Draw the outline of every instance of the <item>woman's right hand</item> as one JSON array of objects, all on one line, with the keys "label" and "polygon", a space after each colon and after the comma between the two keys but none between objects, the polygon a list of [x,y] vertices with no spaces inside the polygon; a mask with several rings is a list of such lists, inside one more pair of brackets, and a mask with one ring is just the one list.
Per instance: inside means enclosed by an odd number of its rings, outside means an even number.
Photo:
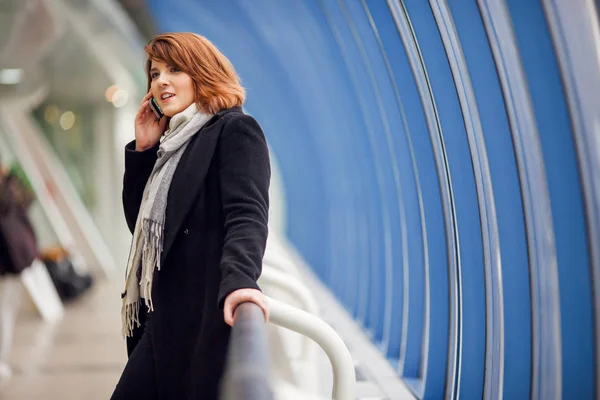
[{"label": "woman's right hand", "polygon": [[151,91],[144,96],[135,119],[135,129],[136,151],[142,151],[153,147],[160,139],[165,130],[167,119],[164,115],[159,121],[150,108],[148,102],[152,96]]}]

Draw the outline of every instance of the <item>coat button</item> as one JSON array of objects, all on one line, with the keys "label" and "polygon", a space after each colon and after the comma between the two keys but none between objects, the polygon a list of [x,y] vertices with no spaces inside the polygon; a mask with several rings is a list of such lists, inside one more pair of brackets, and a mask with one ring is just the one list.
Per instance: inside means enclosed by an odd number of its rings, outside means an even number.
[{"label": "coat button", "polygon": [[184,231],[184,233],[186,236],[189,232],[190,231],[186,228]]}]

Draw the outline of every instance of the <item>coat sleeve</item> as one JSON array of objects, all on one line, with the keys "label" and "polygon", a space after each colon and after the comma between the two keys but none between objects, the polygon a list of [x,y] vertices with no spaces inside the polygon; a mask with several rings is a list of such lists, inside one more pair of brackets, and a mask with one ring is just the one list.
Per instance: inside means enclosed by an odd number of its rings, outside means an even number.
[{"label": "coat sleeve", "polygon": [[158,143],[152,148],[140,152],[135,150],[135,140],[126,145],[125,150],[125,170],[123,184],[122,198],[126,222],[132,234],[134,231],[136,222],[145,186],[155,164],[159,147]]},{"label": "coat sleeve", "polygon": [[220,265],[222,274],[218,300],[219,307],[223,308],[226,297],[235,290],[245,288],[259,289],[257,282],[262,270],[262,259],[265,251],[268,229],[269,188],[271,172],[267,144],[262,130],[253,117],[243,114],[228,122],[220,136],[218,148],[222,203],[223,207],[225,235]]}]

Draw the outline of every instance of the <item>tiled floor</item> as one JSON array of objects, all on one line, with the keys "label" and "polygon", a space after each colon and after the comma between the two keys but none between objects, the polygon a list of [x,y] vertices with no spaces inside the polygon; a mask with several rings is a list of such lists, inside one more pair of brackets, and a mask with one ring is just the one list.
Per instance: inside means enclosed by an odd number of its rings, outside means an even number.
[{"label": "tiled floor", "polygon": [[12,361],[13,377],[6,381],[0,382],[0,399],[5,400],[108,400],[126,361],[125,343],[120,334],[120,289],[115,285],[99,284],[75,303],[68,305],[64,320],[54,326],[43,323],[39,317],[25,305],[21,308],[11,357]]}]

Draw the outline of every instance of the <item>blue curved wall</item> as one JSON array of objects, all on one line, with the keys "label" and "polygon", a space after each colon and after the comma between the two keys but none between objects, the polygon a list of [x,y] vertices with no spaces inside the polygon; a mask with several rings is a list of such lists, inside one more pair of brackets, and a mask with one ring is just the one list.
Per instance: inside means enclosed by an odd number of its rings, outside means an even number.
[{"label": "blue curved wall", "polygon": [[595,397],[598,355],[594,326],[597,321],[593,280],[600,276],[597,246],[600,237],[597,182],[599,154],[592,135],[598,112],[580,102],[594,97],[589,88],[599,87],[598,75],[586,75],[586,51],[572,51],[573,46],[594,46],[594,41],[577,41],[573,28],[589,38],[597,27],[596,16],[560,1],[508,0],[299,0],[149,1],[149,5],[161,31],[195,31],[208,37],[233,61],[248,91],[247,110],[261,122],[279,162],[286,189],[289,239],[367,332],[419,398],[587,399]]}]

